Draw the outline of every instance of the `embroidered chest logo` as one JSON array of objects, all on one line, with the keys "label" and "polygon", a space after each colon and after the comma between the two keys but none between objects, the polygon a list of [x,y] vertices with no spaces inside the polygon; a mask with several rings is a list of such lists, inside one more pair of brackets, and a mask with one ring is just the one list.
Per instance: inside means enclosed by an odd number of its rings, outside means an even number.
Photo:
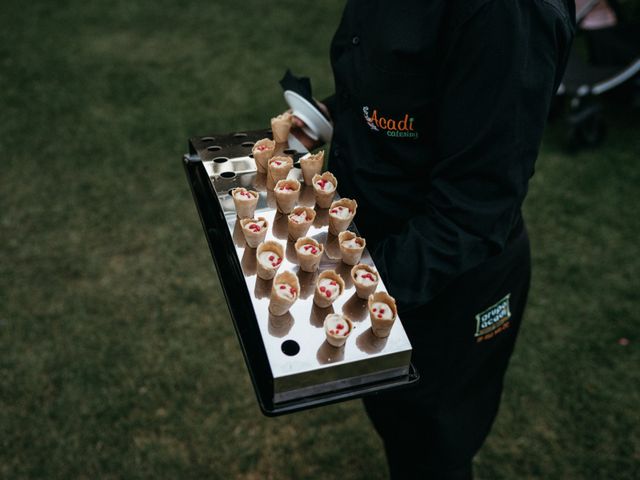
[{"label": "embroidered chest logo", "polygon": [[509,320],[511,316],[509,301],[511,293],[505,296],[505,297],[495,304],[487,309],[479,313],[475,316],[476,322],[476,329],[475,336],[478,343],[493,338],[494,336],[510,327]]},{"label": "embroidered chest logo", "polygon": [[408,113],[401,118],[396,118],[386,117],[379,113],[377,109],[373,109],[371,114],[368,106],[364,106],[362,109],[365,120],[372,131],[381,131],[390,137],[397,137],[418,139],[419,133],[414,130],[414,118],[410,117]]}]

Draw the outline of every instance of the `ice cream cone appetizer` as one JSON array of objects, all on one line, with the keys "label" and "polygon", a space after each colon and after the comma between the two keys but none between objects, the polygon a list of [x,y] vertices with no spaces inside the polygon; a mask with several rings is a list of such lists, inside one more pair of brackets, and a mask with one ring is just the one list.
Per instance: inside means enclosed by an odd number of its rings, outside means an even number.
[{"label": "ice cream cone appetizer", "polygon": [[344,292],[345,286],[344,282],[340,276],[333,270],[326,270],[319,274],[314,293],[314,302],[318,307],[325,308],[329,306]]},{"label": "ice cream cone appetizer", "polygon": [[357,202],[354,200],[346,198],[341,199],[333,202],[329,210],[329,232],[336,236],[341,232],[346,230],[352,221],[356,213],[357,207]]},{"label": "ice cream cone appetizer", "polygon": [[379,282],[379,274],[371,266],[364,264],[356,264],[351,270],[351,276],[356,292],[357,297],[364,299],[368,299],[369,295],[373,294],[375,291]]},{"label": "ice cream cone appetizer", "polygon": [[324,322],[324,330],[326,335],[326,339],[329,344],[335,347],[340,347],[344,345],[348,337],[351,333],[353,329],[353,324],[347,317],[336,313],[326,315]]},{"label": "ice cream cone appetizer", "polygon": [[324,159],[324,151],[322,150],[314,154],[309,153],[300,158],[300,165],[302,172],[304,183],[311,186],[314,175],[321,173],[323,165]]},{"label": "ice cream cone appetizer", "polygon": [[313,176],[312,181],[316,202],[317,205],[321,208],[328,208],[330,207],[336,192],[337,184],[337,180],[333,174],[329,172],[326,172],[321,175],[317,174]]},{"label": "ice cream cone appetizer", "polygon": [[288,137],[292,124],[292,115],[289,111],[282,114],[272,118],[271,121],[271,127],[273,135],[273,138],[276,143],[285,143],[288,141]]},{"label": "ice cream cone appetizer", "polygon": [[360,260],[366,244],[366,242],[364,238],[356,236],[355,232],[345,231],[338,235],[339,244],[343,262],[348,265],[356,265]]},{"label": "ice cream cone appetizer", "polygon": [[294,208],[288,216],[288,238],[293,241],[305,236],[314,220],[316,214],[315,210],[309,207],[303,207],[299,206]]},{"label": "ice cream cone appetizer", "polygon": [[241,229],[246,242],[250,248],[256,248],[260,243],[264,241],[269,225],[268,221],[263,217],[256,218],[247,218],[240,220]]},{"label": "ice cream cone appetizer", "polygon": [[268,308],[270,313],[275,316],[280,316],[286,314],[299,295],[300,287],[297,276],[288,271],[284,271],[276,276],[274,280],[271,292],[269,307]]},{"label": "ice cream cone appetizer", "polygon": [[267,171],[268,160],[273,156],[275,149],[275,141],[265,138],[260,140],[255,143],[252,149],[252,153],[256,164],[257,171],[260,173],[266,173]]},{"label": "ice cream cone appetizer", "polygon": [[274,241],[267,241],[262,243],[258,246],[256,251],[257,269],[257,275],[264,280],[271,280],[275,275],[277,270],[281,264],[284,257],[284,249],[280,244]]},{"label": "ice cream cone appetizer", "polygon": [[270,159],[268,163],[267,180],[267,189],[273,190],[278,181],[286,178],[293,165],[292,157],[286,156],[275,156]]},{"label": "ice cream cone appetizer", "polygon": [[397,316],[396,300],[385,292],[377,292],[370,295],[368,299],[368,305],[373,334],[378,337],[383,338],[388,336]]},{"label": "ice cream cone appetizer", "polygon": [[231,192],[238,218],[251,218],[255,211],[259,197],[258,193],[254,191],[245,189],[244,187],[233,188]]},{"label": "ice cream cone appetizer", "polygon": [[274,193],[276,200],[277,210],[283,213],[287,214],[291,212],[299,198],[301,185],[298,180],[292,179],[284,179],[277,182],[274,189]]},{"label": "ice cream cone appetizer", "polygon": [[308,237],[304,237],[298,239],[295,243],[295,248],[297,259],[301,269],[306,272],[313,272],[318,269],[319,264],[324,250],[323,245],[319,244],[316,240]]}]

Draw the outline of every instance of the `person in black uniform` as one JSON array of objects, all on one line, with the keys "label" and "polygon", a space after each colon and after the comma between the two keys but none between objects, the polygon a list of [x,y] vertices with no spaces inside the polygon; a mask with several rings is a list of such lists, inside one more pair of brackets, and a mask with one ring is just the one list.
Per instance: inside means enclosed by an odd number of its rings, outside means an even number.
[{"label": "person in black uniform", "polygon": [[[524,311],[530,280],[529,244],[521,210],[536,159],[550,102],[561,80],[575,26],[574,0],[399,0],[393,3],[369,0],[349,0],[331,46],[331,61],[335,79],[335,94],[323,102],[335,126],[328,167],[340,180],[340,194],[358,200],[357,225],[391,294],[396,298],[400,317],[413,345],[413,362],[422,376],[416,388],[368,397],[364,401],[366,410],[384,443],[391,475],[393,479],[472,478],[472,459],[484,441],[497,414],[503,379]],[[309,147],[317,146],[296,127],[293,133]]]}]

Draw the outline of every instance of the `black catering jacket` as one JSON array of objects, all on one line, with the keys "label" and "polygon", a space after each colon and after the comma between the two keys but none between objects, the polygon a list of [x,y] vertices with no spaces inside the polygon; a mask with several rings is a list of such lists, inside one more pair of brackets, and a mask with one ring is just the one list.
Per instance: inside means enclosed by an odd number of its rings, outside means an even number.
[{"label": "black catering jacket", "polygon": [[328,167],[339,178],[341,195],[358,200],[356,222],[391,293],[396,297],[401,313],[426,304],[456,277],[502,251],[513,233],[522,227],[521,207],[535,163],[550,101],[561,79],[574,30],[573,0],[349,0],[331,46],[331,61],[335,79],[335,95],[325,100],[335,125]]}]

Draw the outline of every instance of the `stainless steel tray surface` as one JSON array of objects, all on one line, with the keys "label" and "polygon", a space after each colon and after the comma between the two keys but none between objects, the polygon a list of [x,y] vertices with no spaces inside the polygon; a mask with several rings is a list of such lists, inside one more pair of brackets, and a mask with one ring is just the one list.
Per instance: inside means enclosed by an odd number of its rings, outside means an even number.
[{"label": "stainless steel tray surface", "polygon": [[[277,212],[274,193],[266,189],[266,176],[256,172],[255,163],[250,154],[253,141],[243,136],[231,137],[208,142],[219,148],[208,150],[211,154],[202,159],[223,211],[244,276],[267,355],[273,377],[275,403],[330,391],[408,375],[411,355],[411,345],[400,320],[396,320],[388,338],[378,338],[372,334],[366,300],[357,298],[350,276],[352,266],[342,263],[337,238],[328,233],[328,209],[320,209],[316,206],[312,187],[303,184],[298,205],[314,207],[317,213],[315,221],[307,235],[324,244],[325,250],[318,272],[312,273],[302,272],[297,265],[294,244],[287,240],[287,215]],[[285,249],[285,257],[277,273],[287,270],[297,275],[301,288],[298,298],[287,314],[278,317],[270,314],[268,308],[272,282],[259,279],[256,274],[256,250],[247,246],[240,228],[230,190],[240,186],[259,192],[259,201],[255,216],[265,217],[270,224],[266,239],[278,241]],[[332,268],[343,277],[346,287],[344,293],[328,308],[319,308],[313,302],[313,294],[318,273]],[[323,322],[326,315],[335,312],[343,313],[353,321],[354,329],[343,347],[335,348],[325,341]],[[297,160],[306,152],[291,150],[280,144],[277,153],[291,155],[295,163],[288,177],[303,180]],[[360,262],[375,266],[366,248]],[[381,279],[377,291],[387,291]],[[349,229],[358,233],[353,223]]]}]

